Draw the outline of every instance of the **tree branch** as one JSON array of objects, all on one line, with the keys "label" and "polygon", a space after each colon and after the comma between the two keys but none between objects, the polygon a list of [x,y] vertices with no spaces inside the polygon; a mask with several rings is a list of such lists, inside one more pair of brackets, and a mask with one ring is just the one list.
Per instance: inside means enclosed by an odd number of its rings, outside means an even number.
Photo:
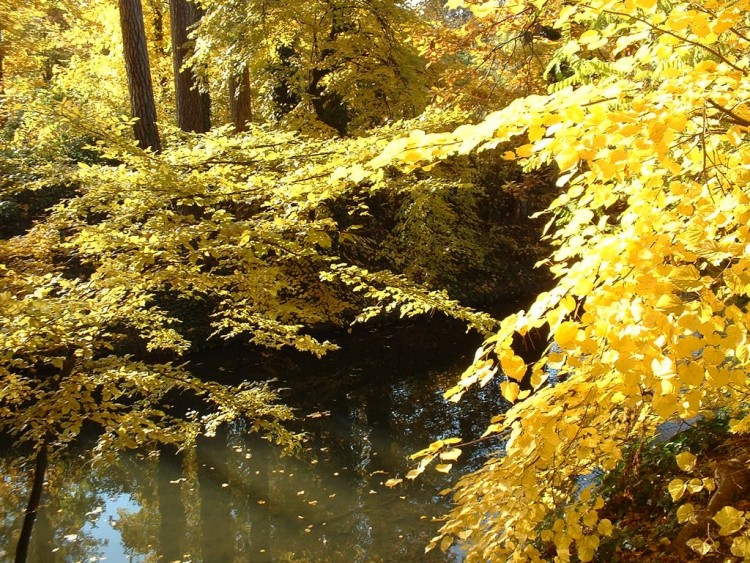
[{"label": "tree branch", "polygon": [[746,127],[750,127],[750,120],[745,119],[739,116],[732,111],[722,106],[713,100],[709,98],[707,101],[709,105],[726,115],[731,117],[734,122],[735,123]]}]

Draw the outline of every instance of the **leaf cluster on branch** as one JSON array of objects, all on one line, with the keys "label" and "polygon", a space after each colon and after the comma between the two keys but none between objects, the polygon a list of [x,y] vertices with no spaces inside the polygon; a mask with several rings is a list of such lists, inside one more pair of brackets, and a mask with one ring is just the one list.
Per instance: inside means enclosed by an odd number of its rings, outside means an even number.
[{"label": "leaf cluster on branch", "polygon": [[[515,1],[501,4],[469,2],[465,5],[480,17],[512,22],[527,14],[551,13],[566,38],[553,62],[581,53],[595,70],[543,93],[518,98],[479,122],[438,134],[415,134],[390,144],[370,165],[374,170],[393,161],[410,171],[451,155],[487,149],[515,139],[518,145],[503,155],[530,170],[552,162],[558,166],[560,194],[549,209],[551,242],[557,247],[548,260],[557,282],[529,308],[505,319],[499,332],[488,341],[451,395],[459,395],[476,383],[487,384],[494,373],[506,373],[502,391],[513,405],[488,431],[506,437],[504,448],[478,471],[462,478],[455,490],[456,507],[432,545],[446,549],[457,539],[467,550],[468,560],[592,560],[601,541],[611,533],[611,523],[598,517],[605,501],[596,491],[596,476],[615,468],[627,443],[656,434],[661,423],[675,419],[688,420],[722,407],[734,414],[733,431],[745,433],[748,390],[748,309],[748,138],[748,7],[745,2],[660,3],[655,0],[608,0],[566,3]],[[549,352],[528,368],[512,347],[514,337],[542,327],[549,327]],[[533,393],[519,391],[518,384],[530,369]],[[710,543],[693,542],[701,555],[710,552]]]}]

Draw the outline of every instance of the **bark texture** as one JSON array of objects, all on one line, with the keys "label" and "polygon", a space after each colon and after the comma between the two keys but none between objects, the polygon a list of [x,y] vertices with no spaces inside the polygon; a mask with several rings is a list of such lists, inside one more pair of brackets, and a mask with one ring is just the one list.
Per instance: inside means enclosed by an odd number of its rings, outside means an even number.
[{"label": "bark texture", "polygon": [[202,15],[201,10],[194,4],[186,0],[170,0],[171,33],[175,82],[175,95],[178,126],[184,131],[203,133],[210,130],[210,99],[207,93],[200,93],[194,72],[189,68],[183,66],[192,53],[191,41],[188,35],[191,27],[199,21]]},{"label": "bark texture", "polygon": [[143,18],[141,0],[119,0],[119,7],[123,41],[123,45],[132,113],[138,120],[134,126],[134,132],[140,148],[150,148],[155,152],[160,152],[161,148],[160,139],[156,123],[156,112]]},{"label": "bark texture", "polygon": [[252,108],[249,75],[249,71],[245,68],[241,73],[231,76],[229,83],[229,89],[230,111],[233,125],[237,133],[243,132],[248,129],[248,123],[252,121]]}]

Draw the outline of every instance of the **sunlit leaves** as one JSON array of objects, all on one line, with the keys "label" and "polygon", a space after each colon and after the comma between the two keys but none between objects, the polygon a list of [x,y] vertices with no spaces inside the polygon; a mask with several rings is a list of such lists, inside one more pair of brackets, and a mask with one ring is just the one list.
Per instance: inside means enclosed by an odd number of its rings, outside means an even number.
[{"label": "sunlit leaves", "polygon": [[736,556],[746,559],[750,557],[750,537],[744,536],[740,536],[733,539],[731,549],[731,553]]},{"label": "sunlit leaves", "polygon": [[683,452],[675,456],[675,460],[679,468],[683,471],[689,472],[695,467],[696,461],[696,456],[689,452]]},{"label": "sunlit leaves", "polygon": [[[398,311],[404,317],[439,311],[461,317],[487,335],[497,326],[491,317],[461,306],[441,291],[428,290],[403,276],[342,263],[341,246],[357,247],[356,224],[348,224],[349,242],[326,211],[334,202],[360,200],[354,180],[332,174],[352,163],[366,161],[385,145],[389,137],[333,143],[254,126],[246,135],[229,137],[221,130],[168,145],[160,156],[141,153],[124,137],[100,146],[102,162],[75,167],[76,196],[51,210],[48,218],[25,236],[0,242],[0,322],[9,329],[0,331],[0,376],[4,384],[0,399],[0,427],[20,430],[19,439],[31,441],[55,440],[61,445],[75,439],[84,425],[92,423],[102,428],[101,447],[129,448],[155,442],[185,444],[237,418],[247,418],[253,430],[288,447],[296,437],[283,427],[291,412],[276,403],[277,397],[267,386],[228,387],[205,384],[174,365],[147,365],[112,350],[136,348],[179,357],[191,348],[189,331],[199,329],[198,340],[211,337],[241,339],[270,347],[289,346],[321,356],[336,345],[308,334],[305,328],[325,324],[343,325]],[[173,416],[160,404],[171,392],[192,395],[206,407],[206,416]],[[458,457],[460,450],[447,448],[442,453],[441,471]],[[487,384],[497,370],[489,364],[479,383]],[[76,117],[71,127],[99,126],[92,121]],[[72,373],[64,373],[67,357],[75,359]],[[367,209],[354,205],[349,222]],[[33,377],[38,369],[51,376]]]},{"label": "sunlit leaves", "polygon": [[[283,117],[284,125],[301,130],[329,135],[342,124],[351,131],[360,131],[389,119],[412,117],[426,105],[430,74],[408,40],[410,34],[418,33],[424,24],[415,17],[415,9],[400,2],[386,1],[356,4],[324,1],[273,3],[253,1],[225,0],[206,4],[206,13],[195,32],[196,48],[192,63],[206,82],[219,88],[226,88],[226,77],[244,69],[248,71],[254,119]],[[313,110],[326,105],[326,112]],[[332,103],[336,98],[343,104]]]},{"label": "sunlit leaves", "polygon": [[745,524],[745,513],[730,506],[726,506],[717,512],[712,518],[720,527],[719,534],[723,536],[730,535],[742,529]]},{"label": "sunlit leaves", "polygon": [[[551,60],[565,61],[572,74],[550,88],[548,94],[520,97],[476,124],[459,126],[449,137],[433,138],[428,134],[411,139],[408,169],[424,162],[494,146],[498,141],[515,143],[516,150],[503,156],[521,161],[528,170],[554,162],[560,171],[560,197],[550,205],[552,238],[557,246],[549,261],[557,279],[555,288],[539,297],[529,310],[506,320],[495,338],[485,344],[472,369],[487,373],[487,361],[497,363],[508,379],[499,382],[503,395],[514,403],[502,423],[494,423],[486,435],[506,434],[505,453],[462,481],[456,489],[457,507],[442,532],[457,537],[465,530],[475,530],[469,557],[506,559],[523,552],[523,538],[540,538],[553,543],[558,557],[565,560],[574,548],[582,559],[589,559],[597,546],[576,528],[585,503],[567,483],[585,473],[610,470],[620,457],[622,444],[654,434],[659,422],[676,418],[690,419],[718,406],[734,412],[746,403],[750,318],[745,310],[749,286],[748,175],[743,168],[750,160],[745,102],[750,96],[746,75],[748,71],[747,10],[718,3],[661,3],[651,0],[624,2],[604,0],[563,6],[557,25],[578,25]],[[530,367],[517,358],[510,337],[545,324],[550,330],[551,353]],[[710,478],[673,479],[666,489],[675,501],[715,486]],[[513,385],[528,370],[537,383],[554,369],[555,382],[523,399]],[[493,518],[478,525],[466,515],[483,509],[475,505],[492,506]],[[694,472],[697,460],[687,451],[676,456],[678,468]],[[721,517],[726,534],[736,533],[740,518],[726,512]],[[512,18],[514,7],[503,5],[482,18]],[[470,369],[455,390],[455,398],[477,379]],[[683,523],[696,519],[692,505],[682,505],[678,516]],[[699,539],[691,545],[703,554],[714,550],[713,543]],[[393,149],[371,166],[401,159]],[[731,428],[746,433],[749,423],[739,416]],[[553,523],[551,514],[566,513]]]},{"label": "sunlit leaves", "polygon": [[500,363],[504,373],[510,378],[519,382],[523,377],[526,371],[526,365],[523,359],[517,355],[510,349],[504,349],[499,355]]},{"label": "sunlit leaves", "polygon": [[713,550],[713,543],[709,541],[703,540],[699,538],[693,538],[687,541],[687,546],[700,555],[706,555]]}]

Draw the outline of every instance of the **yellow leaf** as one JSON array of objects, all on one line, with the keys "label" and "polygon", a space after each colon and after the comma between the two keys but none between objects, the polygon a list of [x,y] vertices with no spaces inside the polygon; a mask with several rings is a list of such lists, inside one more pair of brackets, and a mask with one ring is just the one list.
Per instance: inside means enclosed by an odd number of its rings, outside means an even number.
[{"label": "yellow leaf", "polygon": [[651,363],[651,368],[654,375],[660,378],[668,378],[672,377],[676,374],[674,361],[668,357],[664,356],[659,358],[654,358]]},{"label": "yellow leaf", "polygon": [[580,44],[586,45],[593,42],[597,41],[600,37],[600,33],[595,30],[587,30],[580,36],[578,40]]},{"label": "yellow leaf", "polygon": [[459,458],[462,453],[462,450],[458,448],[453,448],[453,449],[443,452],[439,456],[441,460],[448,461],[455,461]]},{"label": "yellow leaf", "polygon": [[681,364],[678,369],[678,375],[680,379],[684,384],[695,387],[701,385],[704,380],[705,370],[703,366],[693,361],[691,361],[686,365]]},{"label": "yellow leaf", "polygon": [[741,557],[746,560],[750,558],[750,539],[747,535],[743,535],[733,539],[733,542],[731,548],[731,553],[737,557]]},{"label": "yellow leaf", "polygon": [[526,373],[526,365],[523,359],[515,354],[512,349],[503,349],[499,354],[500,363],[503,371],[507,377],[520,381]]},{"label": "yellow leaf", "polygon": [[668,127],[678,132],[682,132],[685,128],[687,123],[687,116],[683,113],[670,115],[667,119],[667,123]]},{"label": "yellow leaf", "polygon": [[452,464],[436,464],[435,469],[437,471],[443,473],[448,473],[452,467]]},{"label": "yellow leaf", "polygon": [[742,529],[745,523],[745,513],[727,505],[715,514],[712,519],[720,526],[719,534],[722,536],[730,535]]},{"label": "yellow leaf", "polygon": [[515,402],[518,397],[519,392],[521,388],[515,382],[503,381],[500,385],[501,390],[503,397],[511,403]]},{"label": "yellow leaf", "polygon": [[677,517],[678,523],[692,522],[696,522],[695,513],[695,507],[690,503],[686,503],[678,508],[676,515]]},{"label": "yellow leaf", "polygon": [[679,312],[682,308],[683,304],[682,300],[672,293],[661,295],[657,301],[655,308],[657,311],[666,312],[675,312],[673,313]]},{"label": "yellow leaf", "polygon": [[525,144],[515,149],[516,155],[520,158],[526,158],[531,156],[533,152],[533,145],[529,144]]},{"label": "yellow leaf", "polygon": [[528,133],[528,137],[531,142],[537,141],[543,138],[546,130],[544,127],[536,125],[530,127]]},{"label": "yellow leaf", "polygon": [[399,478],[393,478],[389,479],[384,483],[386,487],[392,488],[403,482],[403,480]]},{"label": "yellow leaf", "polygon": [[703,484],[702,479],[694,478],[689,480],[686,484],[686,489],[690,494],[694,494],[701,491],[703,488]]},{"label": "yellow leaf", "polygon": [[594,554],[594,550],[586,546],[579,546],[577,552],[579,560],[583,563],[587,563],[593,560]]},{"label": "yellow leaf", "polygon": [[671,282],[679,289],[683,291],[695,291],[700,290],[703,286],[700,273],[696,267],[692,265],[688,265],[675,268],[669,272],[668,277]]},{"label": "yellow leaf", "polygon": [[574,147],[564,149],[555,155],[555,159],[561,172],[564,172],[573,168],[580,160],[578,152]]},{"label": "yellow leaf", "polygon": [[698,458],[688,451],[679,454],[675,456],[675,459],[679,468],[683,471],[690,472],[695,468],[696,460]]},{"label": "yellow leaf", "polygon": [[575,348],[577,344],[578,327],[578,323],[571,321],[563,321],[555,332],[554,339],[561,349],[565,350]]},{"label": "yellow leaf", "polygon": [[685,482],[681,479],[677,478],[670,481],[668,485],[668,491],[674,502],[678,501],[683,495],[686,489]]},{"label": "yellow leaf", "polygon": [[401,160],[407,163],[414,163],[418,162],[424,158],[425,158],[424,151],[417,149],[413,149],[408,151],[407,151],[401,155]]},{"label": "yellow leaf", "polygon": [[594,526],[598,520],[598,514],[596,510],[589,510],[584,516],[582,520],[583,524],[590,527]]},{"label": "yellow leaf", "polygon": [[652,399],[651,406],[654,412],[664,420],[668,419],[674,414],[677,409],[677,393],[670,393],[672,394],[655,395]]},{"label": "yellow leaf", "polygon": [[705,555],[712,551],[713,548],[712,544],[699,538],[692,538],[686,542],[686,545],[696,552],[701,555]]},{"label": "yellow leaf", "polygon": [[597,526],[597,530],[600,535],[605,536],[611,536],[613,532],[613,527],[612,522],[608,519],[602,519]]},{"label": "yellow leaf", "polygon": [[412,480],[416,479],[423,471],[423,468],[416,468],[406,473],[406,478]]}]

